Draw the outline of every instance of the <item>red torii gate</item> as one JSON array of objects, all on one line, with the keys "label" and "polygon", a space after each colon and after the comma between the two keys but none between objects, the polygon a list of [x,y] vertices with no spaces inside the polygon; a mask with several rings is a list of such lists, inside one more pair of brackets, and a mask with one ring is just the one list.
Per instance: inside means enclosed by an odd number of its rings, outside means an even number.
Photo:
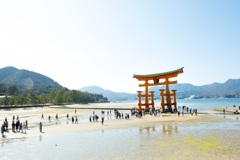
[{"label": "red torii gate", "polygon": [[[162,89],[160,90],[161,102],[161,107],[164,111],[166,105],[168,109],[171,109],[171,106],[174,105],[175,109],[176,109],[177,104],[176,99],[176,90],[172,90],[172,93],[170,93],[169,85],[172,84],[177,84],[177,80],[172,81],[169,79],[177,77],[179,73],[180,74],[183,73],[183,66],[182,68],[175,70],[167,72],[154,74],[140,75],[133,74],[135,75],[132,77],[138,79],[138,81],[143,81],[146,83],[140,84],[139,83],[139,87],[145,87],[145,94],[142,94],[142,91],[137,91],[138,93],[138,98],[139,102],[138,104],[139,110],[142,110],[142,106],[146,106],[145,107],[147,110],[151,104],[152,107],[154,107],[154,93],[152,90],[149,95],[148,87],[151,86],[156,86],[165,85],[166,89]],[[145,99],[145,103],[142,103],[141,101],[141,97],[144,97]],[[171,96],[173,96],[174,100],[174,101],[172,104],[171,99]],[[149,103],[149,96],[151,99],[151,103]]]}]

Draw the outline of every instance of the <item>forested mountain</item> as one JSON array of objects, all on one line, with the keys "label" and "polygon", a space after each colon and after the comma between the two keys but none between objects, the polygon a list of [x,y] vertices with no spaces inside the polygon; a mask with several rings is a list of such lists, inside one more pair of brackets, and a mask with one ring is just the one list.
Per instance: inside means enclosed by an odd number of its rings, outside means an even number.
[{"label": "forested mountain", "polygon": [[106,102],[109,100],[101,94],[96,94],[78,91],[76,90],[70,90],[64,87],[63,87],[52,79],[48,77],[41,74],[26,70],[22,69],[21,70],[14,67],[6,67],[1,69],[0,70],[0,105],[7,106],[17,106],[21,105],[22,106],[26,105],[30,106],[42,104],[60,104],[83,103]]},{"label": "forested mountain", "polygon": [[[61,89],[65,88],[63,87],[52,79],[48,77],[41,74],[23,69],[18,69],[14,67],[7,67],[0,69],[0,82],[2,86],[4,85],[7,87],[11,86],[15,86],[21,94],[22,93],[31,90],[31,92],[36,93],[34,94],[48,93],[52,90],[57,89]],[[0,93],[1,95],[1,91],[0,89]]]}]

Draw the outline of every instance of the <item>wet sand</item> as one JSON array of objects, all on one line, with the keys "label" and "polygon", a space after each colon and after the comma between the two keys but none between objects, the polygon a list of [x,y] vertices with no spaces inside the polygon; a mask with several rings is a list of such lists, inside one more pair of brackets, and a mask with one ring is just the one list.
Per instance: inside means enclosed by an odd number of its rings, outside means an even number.
[{"label": "wet sand", "polygon": [[[6,137],[0,138],[1,148],[6,150],[2,153],[8,154],[13,144],[25,145],[27,146],[30,144],[37,145],[32,150],[36,152],[35,159],[48,159],[48,157],[41,157],[38,152],[41,148],[43,142],[39,143],[34,141],[35,138],[44,140],[46,149],[52,140],[56,140],[56,144],[68,144],[64,140],[71,141],[74,148],[79,148],[79,150],[71,150],[69,153],[77,156],[70,159],[97,159],[126,159],[161,159],[160,157],[167,159],[239,159],[240,154],[237,149],[240,147],[239,136],[240,124],[238,120],[238,115],[231,116],[212,111],[211,114],[203,114],[199,113],[197,116],[188,114],[178,117],[177,114],[162,114],[156,117],[148,115],[138,118],[130,116],[130,119],[115,119],[113,115],[113,110],[111,110],[112,116],[107,116],[106,111],[104,115],[105,119],[104,126],[100,122],[102,115],[101,110],[85,109],[79,109],[83,107],[87,108],[92,107],[109,107],[109,110],[114,107],[129,107],[133,104],[91,104],[87,105],[56,106],[39,108],[4,110],[1,111],[0,121],[3,121],[6,115],[11,125],[12,115],[19,115],[21,121],[29,120],[29,127],[27,134],[19,133],[12,133],[12,131],[5,133]],[[88,117],[93,114],[93,110],[100,117],[99,122],[89,123]],[[74,116],[78,116],[78,124],[72,124],[71,120],[66,119],[67,113],[70,117]],[[65,159],[68,155],[61,157],[56,156],[62,151],[58,150],[51,159]],[[88,144],[94,141],[101,152],[94,151],[90,148],[95,144]],[[43,133],[39,132],[39,124],[40,120],[43,124]],[[28,145],[18,141],[20,139],[26,141],[30,141]],[[2,158],[8,159],[12,158],[11,153]],[[68,139],[74,137],[81,142],[75,143],[74,139]],[[135,153],[127,153],[130,151],[124,145],[130,148]],[[122,110],[119,112],[130,113],[128,110]],[[57,113],[60,120],[54,120]],[[47,118],[50,115],[52,119],[50,123]],[[63,152],[70,148],[62,148]],[[44,120],[40,118],[43,112]],[[107,148],[107,150],[101,149],[99,147]],[[120,143],[120,146],[116,145],[115,143]],[[60,140],[59,137],[66,137]],[[109,144],[104,141],[109,140]],[[75,108],[77,111],[75,115]],[[86,139],[86,141],[79,139]]]},{"label": "wet sand", "polygon": [[[3,122],[6,117],[7,117],[9,124],[10,129],[11,125],[13,115],[18,116],[21,122],[28,120],[28,126],[27,134],[14,133],[10,130],[9,133],[6,133],[6,138],[16,138],[37,136],[42,133],[39,132],[39,123],[42,122],[43,124],[43,132],[46,134],[56,134],[76,132],[87,131],[102,130],[118,128],[124,128],[128,127],[139,126],[152,123],[164,122],[168,121],[175,122],[187,121],[200,118],[206,114],[199,114],[198,116],[187,114],[181,115],[178,118],[177,114],[161,114],[157,116],[151,116],[148,114],[141,118],[137,118],[134,116],[130,116],[130,119],[122,119],[120,120],[115,118],[113,108],[119,106],[123,109],[118,112],[131,114],[129,109],[123,110],[130,105],[120,104],[102,104],[76,105],[56,106],[36,108],[16,109],[8,110],[4,110],[0,113],[7,116],[3,116],[0,117],[0,121]],[[88,117],[93,115],[93,110],[99,117],[98,122],[90,123]],[[88,109],[91,108],[101,107],[109,108],[109,110],[104,110],[106,114],[102,115],[101,113],[102,109]],[[72,124],[71,118],[78,116],[78,124]],[[101,125],[100,120],[104,115],[104,125]],[[50,116],[52,120],[48,121],[48,116]],[[65,118],[68,113],[69,115],[69,119]],[[56,120],[56,113],[58,116],[58,120]],[[41,118],[43,113],[44,119]],[[107,111],[110,111],[108,116]],[[76,114],[74,113],[76,109]],[[111,116],[110,114],[111,110]]]}]

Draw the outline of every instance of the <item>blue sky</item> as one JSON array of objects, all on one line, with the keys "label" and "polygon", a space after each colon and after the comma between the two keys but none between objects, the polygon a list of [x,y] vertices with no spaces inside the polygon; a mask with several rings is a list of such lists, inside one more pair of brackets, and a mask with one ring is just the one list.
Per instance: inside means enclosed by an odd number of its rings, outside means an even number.
[{"label": "blue sky", "polygon": [[236,0],[141,0],[84,0],[73,1],[63,0],[23,1],[0,1],[0,53],[1,59],[0,68],[12,66],[37,72],[48,76],[69,89],[76,89],[87,86],[95,85],[118,92],[133,92],[144,89],[138,87],[138,81],[132,78],[134,74],[149,74],[165,72],[184,67],[184,73],[178,76],[178,83],[190,83],[196,85],[202,85],[217,82],[222,83],[231,78],[240,78],[240,1]]}]

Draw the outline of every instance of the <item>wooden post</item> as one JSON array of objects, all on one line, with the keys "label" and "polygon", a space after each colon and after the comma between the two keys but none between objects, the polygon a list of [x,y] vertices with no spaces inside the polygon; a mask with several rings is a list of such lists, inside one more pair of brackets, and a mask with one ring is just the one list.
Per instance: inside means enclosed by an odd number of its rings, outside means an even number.
[{"label": "wooden post", "polygon": [[152,108],[154,108],[154,91],[152,91],[150,92],[151,98],[151,100]]},{"label": "wooden post", "polygon": [[175,112],[177,110],[177,106],[176,95],[176,91],[178,90],[172,90],[174,98],[174,108]]},{"label": "wooden post", "polygon": [[171,105],[171,99],[169,87],[169,81],[167,77],[166,80],[166,100],[168,109],[170,109]]},{"label": "wooden post", "polygon": [[145,80],[145,109],[148,109],[149,108],[149,104],[148,99],[149,101],[148,96],[148,80]]},{"label": "wooden post", "polygon": [[140,112],[142,109],[141,99],[141,95],[142,91],[137,91],[138,93],[138,98],[139,102],[138,103],[138,108]]},{"label": "wooden post", "polygon": [[163,111],[165,110],[164,105],[165,105],[164,102],[164,92],[165,90],[164,89],[160,89],[161,94],[160,92],[161,98],[161,107]]}]

